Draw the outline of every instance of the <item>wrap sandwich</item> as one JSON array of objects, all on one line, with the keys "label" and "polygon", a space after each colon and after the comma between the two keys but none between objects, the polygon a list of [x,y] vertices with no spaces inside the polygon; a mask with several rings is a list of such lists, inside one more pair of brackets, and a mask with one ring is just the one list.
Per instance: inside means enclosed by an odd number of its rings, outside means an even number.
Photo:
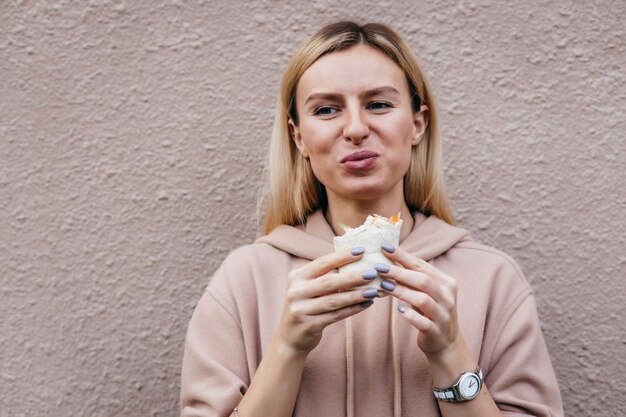
[{"label": "wrap sandwich", "polygon": [[[351,228],[344,225],[345,235],[334,237],[334,250],[349,249],[360,246],[365,249],[364,255],[357,261],[343,266],[339,268],[339,272],[373,269],[376,263],[385,263],[389,264],[390,260],[381,252],[381,245],[386,242],[395,246],[399,246],[400,232],[402,221],[399,214],[388,218],[376,214],[369,215],[362,225],[356,228]],[[388,295],[380,289],[381,277],[377,277],[374,280],[356,288],[374,288],[378,290],[378,297],[382,297]]]}]

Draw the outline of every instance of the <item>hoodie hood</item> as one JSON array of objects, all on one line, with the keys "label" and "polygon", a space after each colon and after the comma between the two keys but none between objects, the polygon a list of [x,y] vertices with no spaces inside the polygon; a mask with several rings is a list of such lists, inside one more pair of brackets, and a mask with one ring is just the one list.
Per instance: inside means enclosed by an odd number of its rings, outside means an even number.
[{"label": "hoodie hood", "polygon": [[[258,243],[266,243],[297,257],[310,260],[316,259],[334,251],[333,240],[335,234],[326,220],[320,208],[309,216],[306,224],[294,227],[285,225],[278,226],[269,234],[256,239]],[[414,226],[410,234],[400,243],[400,247],[424,260],[429,261],[444,253],[458,243],[469,239],[469,233],[464,229],[452,226],[434,215],[428,217],[418,211],[414,216]]]}]

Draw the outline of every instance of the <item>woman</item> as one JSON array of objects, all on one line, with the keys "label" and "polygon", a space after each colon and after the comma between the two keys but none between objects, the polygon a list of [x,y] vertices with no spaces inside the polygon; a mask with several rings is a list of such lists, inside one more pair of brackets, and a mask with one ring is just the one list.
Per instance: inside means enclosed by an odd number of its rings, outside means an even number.
[{"label": "woman", "polygon": [[[270,151],[269,192],[263,238],[230,254],[213,277],[194,314],[189,327],[182,372],[182,416],[448,416],[561,416],[562,410],[560,395],[541,332],[531,291],[517,264],[507,255],[472,241],[465,230],[456,227],[442,187],[436,112],[431,92],[413,55],[399,37],[384,25],[341,22],[324,27],[301,46],[285,69]],[[385,242],[380,249],[389,260],[371,270],[338,273],[337,268],[363,257],[363,247],[334,252],[333,237],[344,233],[343,225],[357,227],[374,212],[387,217],[400,212],[403,220],[398,248]],[[385,279],[380,288],[391,296],[374,299],[377,292],[354,288],[380,275]]]}]

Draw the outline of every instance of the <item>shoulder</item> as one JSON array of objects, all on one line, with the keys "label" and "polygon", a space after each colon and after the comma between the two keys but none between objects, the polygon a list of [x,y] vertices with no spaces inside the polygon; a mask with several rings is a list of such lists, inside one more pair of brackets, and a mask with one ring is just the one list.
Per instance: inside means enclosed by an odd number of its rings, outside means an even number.
[{"label": "shoulder", "polygon": [[[287,275],[295,263],[304,261],[268,244],[258,242],[237,248],[229,254],[210,280],[206,292],[207,298],[211,299],[216,308],[220,306],[244,328],[254,333],[259,326],[273,327],[278,319],[283,303],[287,285]],[[259,322],[260,317],[264,318]]]},{"label": "shoulder", "polygon": [[233,249],[212,276],[209,283],[208,288],[219,293],[238,293],[255,291],[256,288],[267,286],[274,278],[281,275],[291,262],[289,254],[267,243],[256,242]]},{"label": "shoulder", "polygon": [[509,306],[519,303],[532,294],[531,286],[517,261],[510,255],[496,248],[476,242],[468,237],[458,242],[446,252],[433,260],[433,264],[451,276],[455,277],[459,283],[460,295],[474,300],[481,298],[488,302],[493,307],[498,305],[505,310]]},{"label": "shoulder", "polygon": [[224,260],[218,271],[222,269],[234,269],[242,271],[251,271],[260,267],[269,266],[282,259],[289,258],[289,254],[284,251],[273,246],[267,243],[257,241],[237,248],[231,251]]},{"label": "shoulder", "polygon": [[466,239],[456,244],[451,250],[457,252],[463,256],[473,259],[482,264],[487,268],[494,268],[502,274],[508,275],[513,279],[517,280],[520,285],[530,288],[528,282],[518,262],[510,255],[498,249],[475,241],[471,239]]}]

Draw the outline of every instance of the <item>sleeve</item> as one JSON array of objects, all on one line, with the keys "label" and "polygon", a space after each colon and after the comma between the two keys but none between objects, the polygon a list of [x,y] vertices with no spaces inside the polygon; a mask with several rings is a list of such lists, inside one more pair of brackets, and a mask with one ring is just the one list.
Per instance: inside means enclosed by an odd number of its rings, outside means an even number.
[{"label": "sleeve", "polygon": [[559,389],[541,329],[533,294],[529,290],[518,295],[505,314],[495,341],[485,379],[485,383],[504,417],[530,416],[543,417],[563,417],[563,407]]},{"label": "sleeve", "polygon": [[187,331],[181,375],[181,417],[225,417],[230,415],[249,385],[249,378],[242,330],[238,320],[209,288],[203,295],[194,312]]}]

